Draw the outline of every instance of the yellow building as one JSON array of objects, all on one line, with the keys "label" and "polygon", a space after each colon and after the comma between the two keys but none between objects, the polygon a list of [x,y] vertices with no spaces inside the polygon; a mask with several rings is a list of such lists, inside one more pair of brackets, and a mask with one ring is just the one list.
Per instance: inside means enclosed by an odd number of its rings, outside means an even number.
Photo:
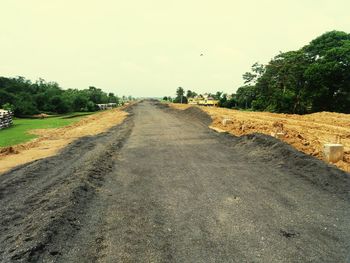
[{"label": "yellow building", "polygon": [[202,95],[200,95],[193,98],[189,98],[188,100],[188,104],[196,105],[207,106],[217,106],[219,101],[211,97],[206,94]]}]

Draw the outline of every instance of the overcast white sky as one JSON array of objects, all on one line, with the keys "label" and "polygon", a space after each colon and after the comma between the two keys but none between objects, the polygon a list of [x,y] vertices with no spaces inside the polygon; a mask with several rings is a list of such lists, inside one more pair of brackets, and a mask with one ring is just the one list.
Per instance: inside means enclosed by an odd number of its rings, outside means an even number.
[{"label": "overcast white sky", "polygon": [[247,71],[254,62],[266,63],[280,51],[286,51],[298,49],[322,33],[335,29],[350,32],[350,0],[173,0],[122,0],[0,0],[0,75],[9,77],[22,76],[34,80],[41,77],[48,81],[56,81],[64,88],[75,88],[82,89],[92,85],[120,95],[147,96],[156,96],[173,95],[178,86],[200,92],[208,92],[223,91],[232,94],[242,83],[242,74]]}]

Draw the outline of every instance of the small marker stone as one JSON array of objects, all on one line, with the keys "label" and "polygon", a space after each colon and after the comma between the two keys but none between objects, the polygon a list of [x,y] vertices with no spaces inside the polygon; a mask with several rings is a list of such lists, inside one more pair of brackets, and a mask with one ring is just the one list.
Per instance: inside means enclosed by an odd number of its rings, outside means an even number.
[{"label": "small marker stone", "polygon": [[341,160],[343,160],[344,152],[344,146],[341,144],[325,144],[324,147],[324,154],[326,161],[330,162],[331,163],[335,163]]}]

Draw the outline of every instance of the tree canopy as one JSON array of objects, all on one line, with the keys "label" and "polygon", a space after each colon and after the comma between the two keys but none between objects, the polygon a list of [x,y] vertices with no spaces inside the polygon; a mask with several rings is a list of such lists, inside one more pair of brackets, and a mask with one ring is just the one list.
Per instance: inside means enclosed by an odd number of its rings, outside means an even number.
[{"label": "tree canopy", "polygon": [[185,92],[183,88],[182,87],[178,87],[176,91],[176,96],[174,100],[172,101],[175,103],[187,103],[187,97],[185,96]]},{"label": "tree canopy", "polygon": [[237,94],[237,98],[238,106],[258,110],[289,113],[297,113],[301,114],[310,112],[325,111],[332,111],[350,113],[350,34],[338,31],[332,31],[324,34],[310,42],[309,44],[298,50],[281,53],[276,56],[265,66],[255,63],[252,68],[252,72],[244,73],[243,78],[246,85],[238,89]]},{"label": "tree canopy", "polygon": [[14,111],[16,116],[33,115],[41,112],[56,113],[65,113],[77,111],[94,111],[98,109],[96,104],[111,103],[119,103],[120,99],[112,93],[105,93],[100,89],[92,86],[87,89],[82,90],[72,89],[64,90],[55,82],[46,82],[45,80],[41,79],[33,83],[23,77],[11,78],[0,77],[0,107],[5,107]]}]

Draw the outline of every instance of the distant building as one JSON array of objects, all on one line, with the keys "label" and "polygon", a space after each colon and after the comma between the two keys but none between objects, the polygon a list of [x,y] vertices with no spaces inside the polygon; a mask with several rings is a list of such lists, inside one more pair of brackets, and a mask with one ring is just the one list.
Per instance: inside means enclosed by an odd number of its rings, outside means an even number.
[{"label": "distant building", "polygon": [[13,124],[13,120],[12,119],[13,113],[9,111],[1,109],[0,110],[0,129],[3,129],[9,127]]},{"label": "distant building", "polygon": [[97,104],[97,106],[98,106],[100,110],[105,110],[114,108],[118,106],[117,103],[108,103],[106,104]]},{"label": "distant building", "polygon": [[214,98],[210,96],[206,93],[205,94],[196,96],[193,98],[189,98],[188,100],[188,104],[196,105],[209,106],[217,106],[219,101],[214,99]]}]

